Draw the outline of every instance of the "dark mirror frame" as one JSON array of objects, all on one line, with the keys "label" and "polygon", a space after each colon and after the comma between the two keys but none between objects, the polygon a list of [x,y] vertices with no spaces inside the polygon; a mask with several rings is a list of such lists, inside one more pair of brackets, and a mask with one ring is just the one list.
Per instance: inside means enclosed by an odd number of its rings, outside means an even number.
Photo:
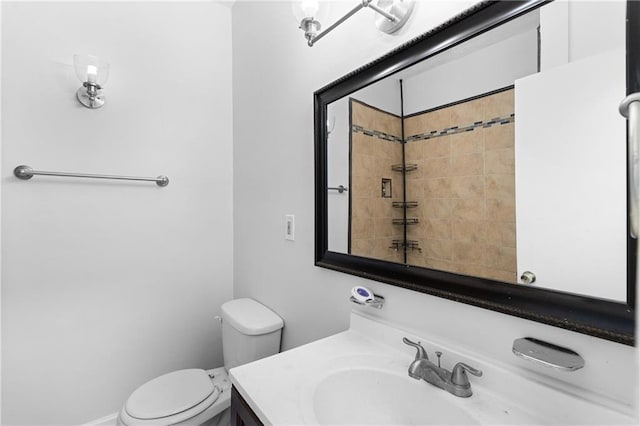
[{"label": "dark mirror frame", "polygon": [[[329,84],[314,93],[315,183],[315,265],[353,275],[539,322],[628,345],[635,345],[636,240],[628,236],[627,251],[627,304],[580,295],[489,280],[329,251],[328,246],[327,136],[326,131],[327,105],[416,63],[446,50],[469,39],[550,2],[545,0],[523,1],[492,1],[479,3],[451,20],[403,45],[380,58]],[[627,93],[640,92],[640,1],[627,1]]]}]

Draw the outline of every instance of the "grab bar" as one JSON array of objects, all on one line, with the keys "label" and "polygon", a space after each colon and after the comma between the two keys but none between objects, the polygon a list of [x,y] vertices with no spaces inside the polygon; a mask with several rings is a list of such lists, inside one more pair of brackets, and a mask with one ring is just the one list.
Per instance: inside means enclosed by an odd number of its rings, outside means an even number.
[{"label": "grab bar", "polygon": [[337,186],[339,187],[328,187],[328,190],[335,190],[341,193],[348,191],[348,190],[349,189],[342,185]]},{"label": "grab bar", "polygon": [[33,170],[30,166],[21,165],[14,168],[14,174],[17,178],[25,180],[31,179],[35,175],[39,175],[63,177],[95,178],[102,179],[130,180],[141,181],[150,181],[155,182],[158,186],[163,187],[169,185],[169,180],[167,176],[161,175],[155,178],[145,177],[120,176],[112,175],[91,174],[62,172],[40,171]]},{"label": "grab bar", "polygon": [[638,166],[640,143],[640,91],[625,97],[622,101],[619,107],[619,112],[628,120],[628,162],[629,170],[630,192],[629,196],[630,202],[630,233],[632,237],[637,238],[639,226],[639,218],[638,214],[639,204],[639,177]]}]

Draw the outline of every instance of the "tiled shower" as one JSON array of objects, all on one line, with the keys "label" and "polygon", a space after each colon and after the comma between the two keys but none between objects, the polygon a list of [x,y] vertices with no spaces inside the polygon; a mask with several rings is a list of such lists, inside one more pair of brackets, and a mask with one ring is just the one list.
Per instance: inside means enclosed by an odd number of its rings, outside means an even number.
[{"label": "tiled shower", "polygon": [[516,222],[515,201],[514,88],[503,89],[404,117],[389,113],[351,99],[351,203],[350,254],[398,262],[407,264],[516,283]]}]

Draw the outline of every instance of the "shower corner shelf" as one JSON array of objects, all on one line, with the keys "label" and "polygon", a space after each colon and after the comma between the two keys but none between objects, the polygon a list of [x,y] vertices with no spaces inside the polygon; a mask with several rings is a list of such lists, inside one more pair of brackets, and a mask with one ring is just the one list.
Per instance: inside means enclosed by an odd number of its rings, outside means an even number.
[{"label": "shower corner shelf", "polygon": [[418,207],[418,202],[414,201],[409,201],[405,202],[392,202],[392,207],[395,208],[414,208]]},{"label": "shower corner shelf", "polygon": [[422,252],[422,250],[419,246],[419,241],[415,240],[399,240],[395,239],[397,240],[392,240],[391,246],[389,248],[397,250],[402,249],[406,251],[415,251]]},{"label": "shower corner shelf", "polygon": [[419,223],[419,219],[417,218],[404,218],[400,219],[392,219],[392,223],[395,225],[414,225]]},{"label": "shower corner shelf", "polygon": [[418,165],[416,164],[397,164],[391,166],[392,171],[399,172],[409,172],[414,171],[418,169]]}]

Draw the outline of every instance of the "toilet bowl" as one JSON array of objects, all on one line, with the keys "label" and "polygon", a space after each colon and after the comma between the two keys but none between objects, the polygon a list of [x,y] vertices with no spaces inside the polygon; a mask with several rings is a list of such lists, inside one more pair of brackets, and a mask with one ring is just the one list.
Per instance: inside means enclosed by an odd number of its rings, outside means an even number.
[{"label": "toilet bowl", "polygon": [[181,370],[169,373],[152,380],[139,387],[129,398],[119,414],[117,425],[151,425],[155,426],[181,424],[199,425],[208,424],[220,424],[216,421],[211,422],[229,407],[231,385],[224,367],[211,370],[193,369]]},{"label": "toilet bowl", "polygon": [[145,383],[132,393],[120,411],[117,420],[117,426],[217,425],[229,425],[229,413],[231,386],[228,376],[229,369],[279,352],[283,321],[277,314],[252,299],[237,299],[222,304],[222,334],[224,366],[210,370],[196,369],[184,369],[165,374]]}]

